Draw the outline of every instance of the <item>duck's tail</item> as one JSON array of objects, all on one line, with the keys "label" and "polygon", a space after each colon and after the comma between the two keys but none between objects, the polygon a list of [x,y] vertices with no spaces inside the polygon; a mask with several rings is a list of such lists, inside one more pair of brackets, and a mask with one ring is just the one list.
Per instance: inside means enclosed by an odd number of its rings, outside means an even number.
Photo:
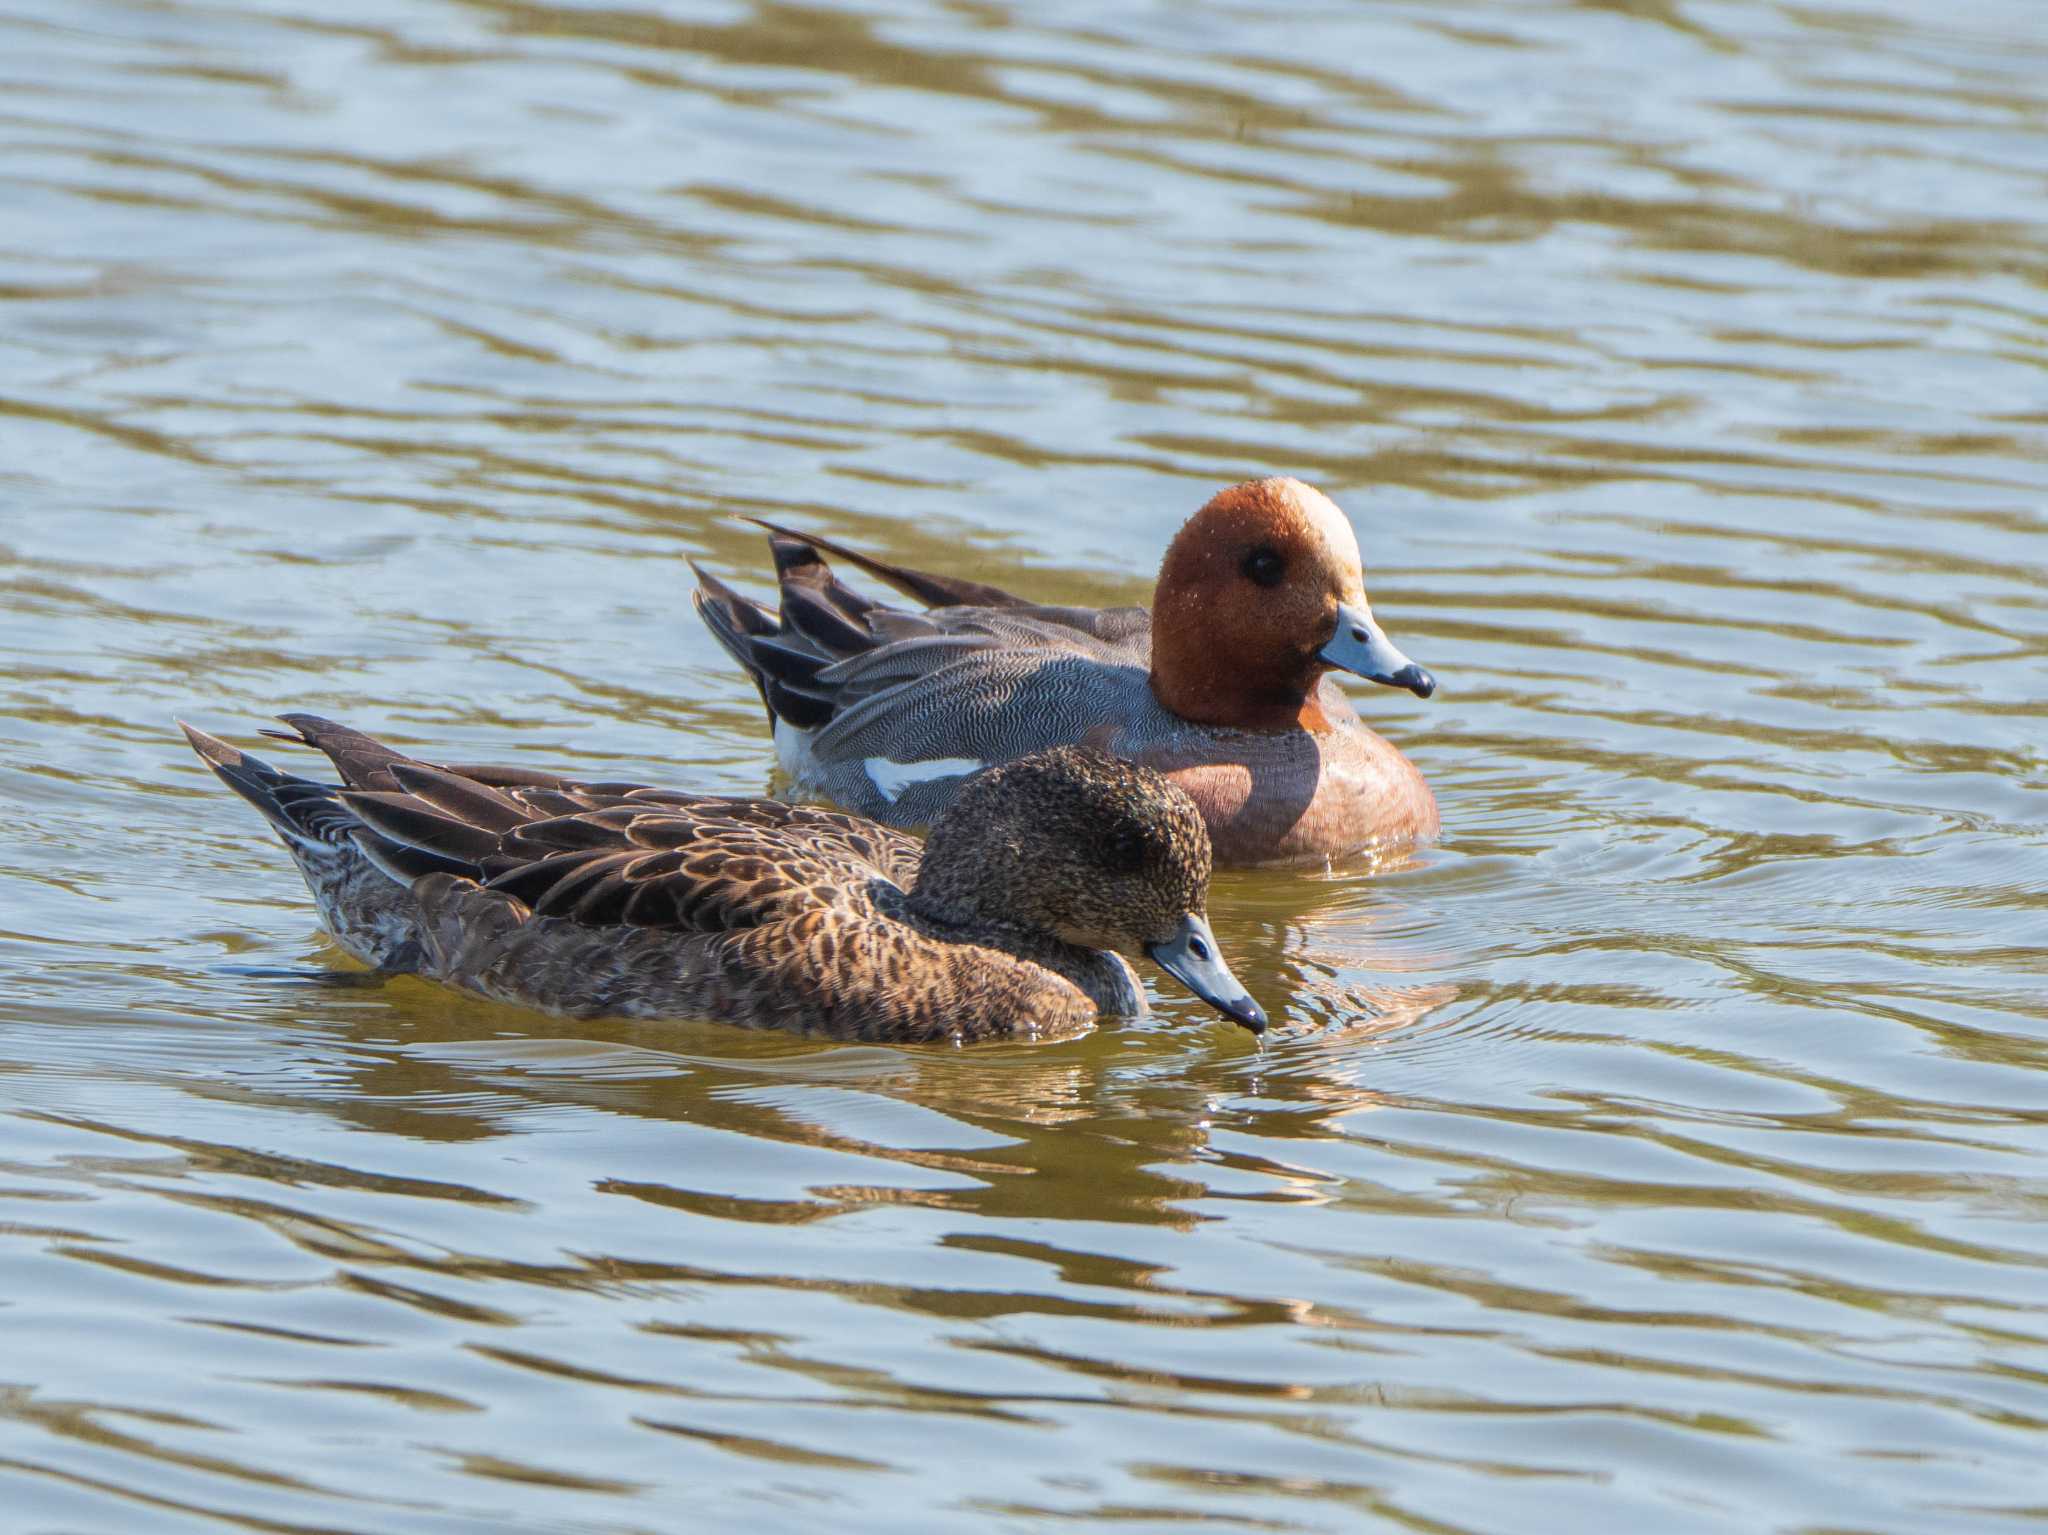
[{"label": "duck's tail", "polygon": [[887,564],[820,536],[749,518],[768,532],[779,591],[779,613],[742,595],[692,562],[700,584],[693,595],[696,609],[719,642],[746,671],[760,692],[771,721],[806,730],[828,723],[837,708],[836,688],[826,669],[929,627],[928,622],[870,599],[840,582],[823,556],[835,555],[929,607],[1023,608],[1025,600],[991,586]]},{"label": "duck's tail", "polygon": [[835,663],[867,651],[881,642],[872,618],[890,611],[840,583],[810,541],[773,528],[770,537],[780,596],[779,614],[737,592],[692,562],[700,584],[693,595],[696,609],[724,648],[741,664],[760,692],[772,724],[783,721],[802,731],[826,724],[835,712],[834,687],[819,675]]},{"label": "duck's tail", "polygon": [[930,608],[964,607],[1017,608],[1033,606],[1029,601],[994,586],[887,563],[816,534],[793,529],[759,518],[746,518],[769,533],[779,578],[800,571],[817,573],[804,579],[821,580],[857,602],[865,601],[838,584],[821,556],[829,553]]},{"label": "duck's tail", "polygon": [[758,689],[772,726],[784,720],[803,730],[827,723],[833,711],[829,690],[818,681],[818,673],[835,658],[805,642],[802,636],[770,610],[730,588],[692,561],[699,584],[692,597],[697,612],[725,650],[738,662]]},{"label": "duck's tail", "polygon": [[421,766],[356,731],[308,714],[282,716],[294,733],[264,732],[278,738],[315,746],[329,755],[345,783],[325,784],[290,774],[180,720],[179,724],[196,753],[226,785],[255,808],[284,841],[314,897],[323,925],[341,946],[365,962],[386,971],[408,971],[419,967],[418,908],[409,886],[422,868],[444,868],[446,860],[411,860],[348,802],[351,794],[399,789],[393,765]]},{"label": "duck's tail", "polygon": [[350,831],[361,823],[340,799],[340,788],[292,775],[180,720],[178,724],[196,753],[228,787],[252,805],[295,851],[330,853],[348,846]]}]

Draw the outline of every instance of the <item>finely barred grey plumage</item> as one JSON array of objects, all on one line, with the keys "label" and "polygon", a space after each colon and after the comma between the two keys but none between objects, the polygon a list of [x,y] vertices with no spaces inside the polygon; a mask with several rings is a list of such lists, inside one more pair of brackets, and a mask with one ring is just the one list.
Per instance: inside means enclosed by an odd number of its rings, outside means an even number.
[{"label": "finely barred grey plumage", "polygon": [[923,827],[945,808],[972,767],[885,793],[869,760],[908,766],[942,759],[982,765],[1086,738],[1104,726],[1132,727],[1150,739],[1172,739],[1187,726],[1160,706],[1150,687],[1151,613],[1143,607],[1100,609],[1034,605],[987,587],[970,587],[969,594],[1001,605],[948,606],[917,614],[874,605],[837,581],[815,551],[821,548],[900,583],[906,575],[939,584],[944,578],[886,567],[824,539],[769,526],[770,544],[785,600],[780,618],[701,570],[697,606],[710,628],[760,685],[772,717],[806,733],[787,767],[800,790],[895,826]]}]

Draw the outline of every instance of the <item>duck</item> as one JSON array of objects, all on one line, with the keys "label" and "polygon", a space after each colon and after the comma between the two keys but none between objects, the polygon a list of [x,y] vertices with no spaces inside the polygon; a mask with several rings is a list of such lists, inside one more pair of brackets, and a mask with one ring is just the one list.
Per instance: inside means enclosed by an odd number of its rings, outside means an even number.
[{"label": "duck", "polygon": [[1205,913],[1213,857],[1199,811],[1160,773],[1074,745],[1029,754],[976,775],[933,822],[926,843],[858,816],[770,799],[728,798],[625,782],[586,782],[523,769],[427,764],[319,715],[291,712],[270,736],[323,752],[341,778],[337,785],[293,775],[181,721],[187,739],[207,768],[265,817],[304,875],[326,932],[352,957],[385,973],[418,975],[490,999],[575,1018],[704,1019],[860,1041],[950,1044],[1077,1037],[1103,1017],[1143,1015],[1147,997],[1125,955],[1144,955],[1236,1024],[1260,1035],[1267,1016],[1231,971]]},{"label": "duck", "polygon": [[[790,790],[902,829],[928,825],[980,769],[1058,744],[1086,744],[1165,774],[1200,808],[1218,865],[1300,864],[1414,846],[1438,835],[1441,816],[1431,789],[1409,757],[1364,724],[1330,674],[1338,670],[1428,699],[1437,681],[1390,640],[1367,603],[1359,544],[1347,517],[1325,494],[1297,478],[1274,476],[1220,490],[1180,529],[1163,555],[1151,609],[1042,605],[985,583],[888,564],[818,535],[751,518],[767,531],[780,594],[777,611],[742,595],[696,564],[695,610],[758,688]],[[840,559],[920,603],[922,612],[884,605],[841,583],[825,556]]]}]

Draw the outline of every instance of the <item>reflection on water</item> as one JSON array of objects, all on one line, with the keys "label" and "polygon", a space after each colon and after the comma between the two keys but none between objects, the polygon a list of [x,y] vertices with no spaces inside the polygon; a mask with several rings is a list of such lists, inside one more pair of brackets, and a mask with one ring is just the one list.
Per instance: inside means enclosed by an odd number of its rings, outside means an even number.
[{"label": "reflection on water", "polygon": [[[582,5],[396,0],[333,8],[30,0],[0,20],[0,582],[0,1327],[0,1489],[23,1530],[561,1530],[1127,1527],[1993,1530],[2037,1522],[2048,1399],[2043,661],[2048,658],[2048,300],[2039,194],[2048,22],[2036,4],[1539,5],[1102,8]],[[1359,699],[1437,784],[1447,838],[1402,867],[1219,879],[1216,926],[1278,1026],[1263,1048],[1171,995],[1151,1020],[1052,1048],[846,1049],[704,1025],[580,1027],[354,971],[313,931],[298,878],[176,741],[173,714],[237,736],[297,705],[447,753],[755,793],[771,780],[754,699],[689,613],[687,554],[744,583],[767,568],[753,512],[1069,601],[1140,601],[1165,538],[1218,483],[1283,470],[1324,483],[1359,523],[1377,607],[1445,689]]]}]

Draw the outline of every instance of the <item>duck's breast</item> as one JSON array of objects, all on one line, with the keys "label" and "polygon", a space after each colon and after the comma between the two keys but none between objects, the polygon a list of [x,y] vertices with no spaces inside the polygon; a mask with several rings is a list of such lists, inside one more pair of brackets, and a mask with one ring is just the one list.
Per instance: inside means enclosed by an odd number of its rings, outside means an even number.
[{"label": "duck's breast", "polygon": [[1193,798],[1209,829],[1219,865],[1304,862],[1346,856],[1371,849],[1424,842],[1436,836],[1441,826],[1433,793],[1414,764],[1392,744],[1362,724],[1347,708],[1330,731],[1247,732],[1186,728],[1154,743],[1139,758],[1162,771]]}]

